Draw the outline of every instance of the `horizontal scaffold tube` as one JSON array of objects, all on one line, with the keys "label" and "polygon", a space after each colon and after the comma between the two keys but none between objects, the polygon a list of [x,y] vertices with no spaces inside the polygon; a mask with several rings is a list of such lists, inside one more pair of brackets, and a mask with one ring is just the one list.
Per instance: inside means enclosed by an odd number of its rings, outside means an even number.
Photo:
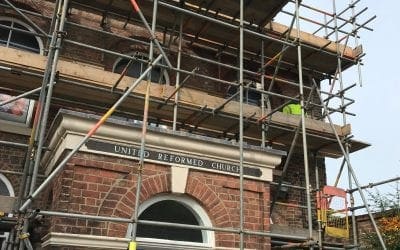
[{"label": "horizontal scaffold tube", "polygon": [[[46,216],[51,216],[69,218],[86,219],[88,220],[105,221],[124,223],[130,223],[134,222],[132,219],[126,218],[111,217],[72,213],[60,212],[54,211],[36,210],[35,213],[40,214]],[[209,227],[205,226],[193,225],[177,223],[162,222],[156,221],[142,220],[138,220],[137,223],[139,224],[146,225],[161,226],[177,228],[194,229],[200,230],[215,231],[240,234],[240,230],[232,228]],[[303,240],[307,240],[306,237],[290,235],[272,233],[268,232],[264,232],[248,230],[243,231],[244,234],[261,236],[270,237],[277,237],[285,239]]]}]

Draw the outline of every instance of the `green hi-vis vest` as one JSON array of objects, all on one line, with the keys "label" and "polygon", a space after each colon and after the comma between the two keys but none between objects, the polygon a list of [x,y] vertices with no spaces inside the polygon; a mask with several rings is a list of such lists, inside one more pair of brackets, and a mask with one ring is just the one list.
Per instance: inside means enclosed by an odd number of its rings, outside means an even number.
[{"label": "green hi-vis vest", "polygon": [[286,105],[283,109],[283,113],[286,114],[301,115],[301,105],[299,104],[290,104]]}]

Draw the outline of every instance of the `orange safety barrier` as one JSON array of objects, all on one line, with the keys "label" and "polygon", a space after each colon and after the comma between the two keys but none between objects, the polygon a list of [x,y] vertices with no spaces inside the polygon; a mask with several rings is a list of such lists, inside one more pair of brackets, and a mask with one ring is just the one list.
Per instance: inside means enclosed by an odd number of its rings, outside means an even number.
[{"label": "orange safety barrier", "polygon": [[345,190],[336,187],[330,186],[325,186],[322,190],[317,192],[317,208],[318,220],[320,220],[325,233],[330,236],[334,237],[343,238],[349,238],[349,221],[348,216],[347,195]]}]

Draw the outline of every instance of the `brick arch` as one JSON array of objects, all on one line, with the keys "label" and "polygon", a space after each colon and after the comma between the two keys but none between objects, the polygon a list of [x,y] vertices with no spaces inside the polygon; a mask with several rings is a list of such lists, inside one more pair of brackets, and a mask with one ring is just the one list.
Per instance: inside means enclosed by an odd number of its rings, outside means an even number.
[{"label": "brick arch", "polygon": [[[169,174],[161,174],[150,176],[144,179],[143,179],[141,187],[140,202],[142,202],[158,194],[170,192]],[[136,181],[137,176],[133,176],[134,180],[130,188],[126,190],[124,194],[118,197],[119,199],[113,201],[114,207],[110,216],[114,217],[131,218],[134,212],[135,201],[136,197]],[[127,231],[128,225],[126,224],[117,223],[109,222],[107,228],[107,235],[114,237],[124,237]]]},{"label": "brick arch", "polygon": [[209,185],[197,178],[189,176],[188,178],[185,193],[195,199],[198,203],[202,205],[207,212],[214,226],[219,227],[234,227],[229,213],[224,203],[212,189]]},{"label": "brick arch", "polygon": [[[107,49],[115,51],[122,54],[128,54],[135,51],[143,52],[148,51],[148,46],[142,44],[132,45],[132,42],[128,41],[124,39],[114,39],[108,44]],[[119,57],[114,55],[110,55],[106,54],[104,57],[103,61],[104,65],[104,69],[108,71],[112,71],[116,61],[120,58]]]},{"label": "brick arch", "polygon": [[161,174],[150,176],[142,181],[142,186],[140,196],[140,201],[142,202],[158,194],[164,193],[171,192],[170,178],[170,174],[168,173],[163,173],[165,174]]}]

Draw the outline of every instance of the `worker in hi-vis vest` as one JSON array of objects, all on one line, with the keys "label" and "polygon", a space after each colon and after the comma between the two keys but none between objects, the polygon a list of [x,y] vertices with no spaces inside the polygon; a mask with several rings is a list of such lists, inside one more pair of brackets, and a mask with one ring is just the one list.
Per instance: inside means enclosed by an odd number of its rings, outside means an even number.
[{"label": "worker in hi-vis vest", "polygon": [[285,106],[284,107],[282,111],[285,115],[286,114],[301,115],[301,105],[299,104],[289,104]]}]

